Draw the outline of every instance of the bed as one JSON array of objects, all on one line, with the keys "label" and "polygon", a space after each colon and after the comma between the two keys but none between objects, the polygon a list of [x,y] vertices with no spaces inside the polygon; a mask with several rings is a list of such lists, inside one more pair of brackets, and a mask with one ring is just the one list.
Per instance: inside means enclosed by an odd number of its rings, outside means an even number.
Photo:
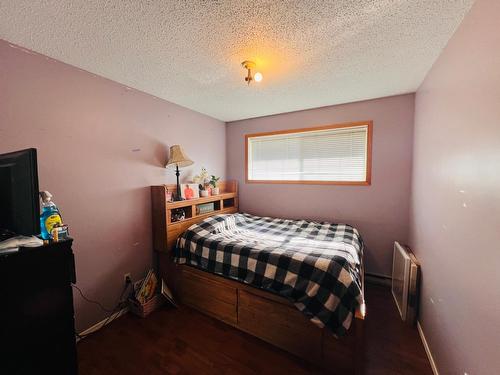
[{"label": "bed", "polygon": [[[260,217],[238,212],[237,190],[225,185],[220,197],[211,198],[220,202],[213,213],[195,216],[197,202],[165,202],[165,186],[152,187],[154,242],[159,254],[160,271],[179,301],[317,365],[337,373],[358,373],[362,372],[363,339],[365,308],[363,293],[363,242],[356,229],[348,225]],[[182,222],[169,223],[169,210],[183,205],[190,207],[191,216]],[[223,202],[232,199],[232,206]]]},{"label": "bed", "polygon": [[299,309],[314,324],[321,328],[325,327],[338,336],[344,336],[351,324],[355,311],[364,302],[361,287],[360,270],[363,246],[362,240],[355,228],[344,224],[321,223],[255,216],[243,213],[215,215],[189,227],[178,239],[174,254],[174,261],[180,264],[188,264],[211,273],[226,277],[284,297]]}]

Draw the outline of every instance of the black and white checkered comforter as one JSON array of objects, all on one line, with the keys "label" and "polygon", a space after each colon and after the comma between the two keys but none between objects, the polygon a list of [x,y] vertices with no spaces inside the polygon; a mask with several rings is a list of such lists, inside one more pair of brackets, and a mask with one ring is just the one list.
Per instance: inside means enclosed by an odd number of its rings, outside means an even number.
[{"label": "black and white checkered comforter", "polygon": [[247,214],[213,216],[191,226],[178,240],[175,252],[175,259],[178,263],[191,265],[280,295],[291,301],[316,325],[329,328],[334,334],[341,336],[345,334],[351,323],[355,310],[363,301],[360,278],[363,243],[358,231],[350,225],[311,222],[302,220],[298,221],[254,216]]}]

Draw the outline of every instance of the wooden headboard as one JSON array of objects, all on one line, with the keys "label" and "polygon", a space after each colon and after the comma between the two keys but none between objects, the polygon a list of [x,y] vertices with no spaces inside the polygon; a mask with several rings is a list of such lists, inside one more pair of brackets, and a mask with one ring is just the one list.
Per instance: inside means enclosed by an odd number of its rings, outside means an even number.
[{"label": "wooden headboard", "polygon": [[[160,185],[151,187],[152,207],[153,233],[153,242],[154,250],[161,252],[170,252],[175,244],[179,236],[189,227],[193,224],[197,223],[208,217],[220,214],[234,213],[238,212],[238,187],[236,181],[223,181],[219,183],[220,194],[213,196],[173,202],[167,202],[166,197],[166,191],[172,192],[176,190],[176,185]],[[198,214],[197,206],[206,203],[214,203],[214,212]],[[172,210],[184,209],[185,219],[181,221],[172,222]]]}]

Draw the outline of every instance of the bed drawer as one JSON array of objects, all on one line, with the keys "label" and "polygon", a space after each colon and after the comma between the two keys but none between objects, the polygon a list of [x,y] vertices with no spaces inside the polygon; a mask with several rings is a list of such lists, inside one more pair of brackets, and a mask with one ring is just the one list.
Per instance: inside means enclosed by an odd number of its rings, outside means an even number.
[{"label": "bed drawer", "polygon": [[202,271],[191,270],[187,268],[182,269],[182,278],[180,283],[181,293],[181,301],[185,304],[233,325],[237,324],[237,289],[225,283],[204,277],[197,273]]},{"label": "bed drawer", "polygon": [[303,358],[307,358],[311,361],[318,363],[321,361],[321,348],[322,330],[313,326],[313,324],[299,311],[295,307],[277,303],[268,299],[240,289],[239,291],[238,310],[238,326],[243,330],[296,355]]}]

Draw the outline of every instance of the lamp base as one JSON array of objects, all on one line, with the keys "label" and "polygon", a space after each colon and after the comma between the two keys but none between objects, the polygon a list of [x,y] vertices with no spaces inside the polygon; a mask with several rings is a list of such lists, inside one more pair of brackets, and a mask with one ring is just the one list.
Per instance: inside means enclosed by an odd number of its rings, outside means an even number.
[{"label": "lamp base", "polygon": [[176,167],[176,173],[175,171],[177,182],[177,186],[176,193],[173,199],[175,201],[181,201],[185,199],[183,198],[182,198],[180,185],[179,180],[180,172],[177,164]]}]

